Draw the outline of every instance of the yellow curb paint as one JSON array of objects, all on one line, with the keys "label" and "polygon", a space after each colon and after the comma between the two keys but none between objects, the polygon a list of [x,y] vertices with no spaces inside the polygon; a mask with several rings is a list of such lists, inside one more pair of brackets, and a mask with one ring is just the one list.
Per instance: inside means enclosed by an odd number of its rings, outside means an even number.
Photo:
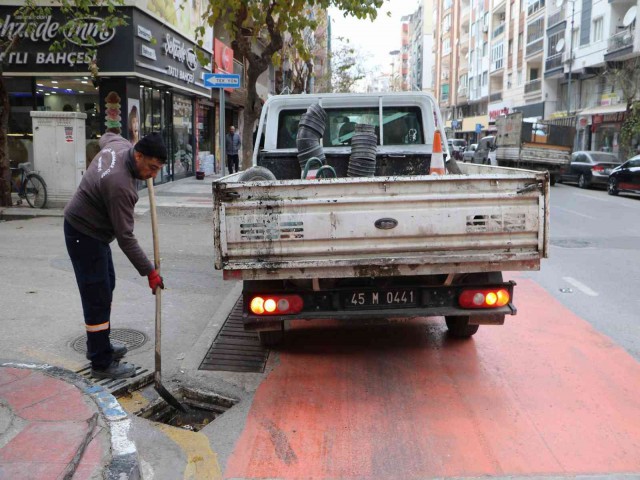
[{"label": "yellow curb paint", "polygon": [[44,352],[41,350],[29,347],[25,347],[20,349],[27,357],[41,362],[46,364],[58,366],[73,371],[77,371],[85,365],[69,359],[52,352]]},{"label": "yellow curb paint", "polygon": [[138,391],[135,391],[131,393],[120,397],[119,396],[118,401],[125,410],[130,414],[134,414],[145,408],[150,404],[150,400],[148,399]]},{"label": "yellow curb paint", "polygon": [[218,480],[222,479],[222,474],[217,459],[217,455],[211,450],[208,438],[204,435],[198,432],[193,432],[170,426],[161,424],[157,424],[158,428],[179,446],[185,453],[187,457],[187,465],[184,472],[183,480]]}]

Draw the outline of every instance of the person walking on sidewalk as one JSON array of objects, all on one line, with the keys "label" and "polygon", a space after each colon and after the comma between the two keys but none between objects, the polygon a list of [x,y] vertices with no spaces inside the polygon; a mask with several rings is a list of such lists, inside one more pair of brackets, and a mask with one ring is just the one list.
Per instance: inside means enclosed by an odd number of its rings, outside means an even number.
[{"label": "person walking on sidewalk", "polygon": [[96,155],[85,173],[77,190],[64,211],[64,233],[67,250],[72,263],[80,293],[87,335],[87,357],[91,362],[91,374],[98,378],[126,378],[135,375],[135,366],[128,364],[120,364],[119,360],[127,353],[126,346],[110,342],[110,319],[112,296],[115,285],[115,273],[109,244],[116,238],[122,250],[141,276],[147,276],[149,285],[154,294],[157,287],[164,288],[163,280],[139,245],[134,233],[134,208],[138,198],[136,180],[144,180],[156,177],[166,161],[167,150],[160,133],[152,133],[142,138],[135,146],[118,134],[107,132],[100,140],[101,151]]},{"label": "person walking on sidewalk", "polygon": [[230,126],[229,131],[225,137],[225,149],[227,157],[227,163],[229,174],[234,173],[234,167],[236,172],[240,171],[239,170],[239,149],[241,145],[241,140],[239,134],[235,132],[234,126]]}]

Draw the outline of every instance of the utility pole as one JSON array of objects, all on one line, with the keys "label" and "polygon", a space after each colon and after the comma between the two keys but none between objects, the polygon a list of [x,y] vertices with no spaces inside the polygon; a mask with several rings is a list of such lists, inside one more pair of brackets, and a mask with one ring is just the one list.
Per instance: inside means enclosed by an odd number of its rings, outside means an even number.
[{"label": "utility pole", "polygon": [[572,5],[570,36],[569,62],[569,67],[568,90],[568,110],[567,114],[570,116],[572,109],[571,110],[572,98],[572,64],[573,54],[574,20],[575,0],[569,0]]}]

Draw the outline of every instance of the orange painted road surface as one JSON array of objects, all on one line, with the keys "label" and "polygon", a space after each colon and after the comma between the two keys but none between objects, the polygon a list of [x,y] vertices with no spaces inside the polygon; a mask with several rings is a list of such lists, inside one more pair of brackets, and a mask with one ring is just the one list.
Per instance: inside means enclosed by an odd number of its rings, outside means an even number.
[{"label": "orange painted road surface", "polygon": [[401,325],[348,330],[342,329],[299,330],[291,333],[289,345],[273,358],[272,369],[257,391],[245,426],[226,467],[225,478],[332,479],[419,479],[434,477],[640,473],[640,363],[570,312],[533,281],[519,278],[515,300],[520,312],[500,327],[483,325],[471,341],[449,339],[442,320],[430,319]]}]

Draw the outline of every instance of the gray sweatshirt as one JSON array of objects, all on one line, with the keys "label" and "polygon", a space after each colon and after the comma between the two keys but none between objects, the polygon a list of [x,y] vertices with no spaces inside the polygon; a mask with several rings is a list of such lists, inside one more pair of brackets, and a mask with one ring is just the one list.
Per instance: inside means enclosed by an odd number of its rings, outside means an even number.
[{"label": "gray sweatshirt", "polygon": [[116,238],[121,249],[141,275],[146,276],[153,270],[153,266],[139,245],[134,235],[134,207],[139,198],[136,187],[136,176],[138,175],[133,156],[133,148],[130,142],[119,135],[107,132],[100,140],[99,144],[102,149],[93,159],[73,197],[64,210],[64,218],[78,231],[108,244]]}]

